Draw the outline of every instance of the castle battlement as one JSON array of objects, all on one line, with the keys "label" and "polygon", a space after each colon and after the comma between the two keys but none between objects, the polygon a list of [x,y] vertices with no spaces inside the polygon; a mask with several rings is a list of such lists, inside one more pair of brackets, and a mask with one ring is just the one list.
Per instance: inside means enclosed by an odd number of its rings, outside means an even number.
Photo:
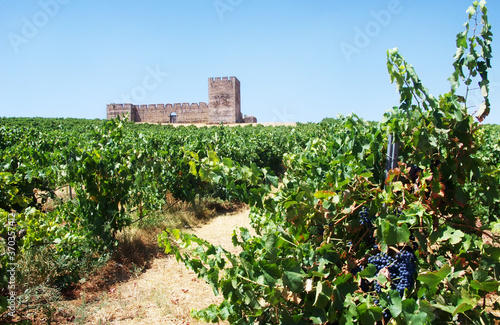
[{"label": "castle battlement", "polygon": [[139,105],[135,105],[130,103],[118,104],[107,104],[107,119],[115,118],[119,116],[127,117],[132,121],[139,122],[162,123],[211,123],[216,124],[221,123],[239,123],[244,121],[242,117],[240,105],[240,81],[235,77],[217,77],[213,78],[209,78],[208,88],[209,98],[209,102],[189,103],[178,103]]},{"label": "castle battlement", "polygon": [[227,77],[213,77],[209,78],[209,81],[233,81],[233,82],[237,80],[237,78],[233,76],[229,77],[225,76]]},{"label": "castle battlement", "polygon": [[176,109],[208,109],[208,104],[205,102],[200,102],[198,103],[185,103],[163,104],[152,104],[144,105],[122,104],[108,104],[107,107],[108,110],[121,110],[125,109],[146,110],[153,110]]}]

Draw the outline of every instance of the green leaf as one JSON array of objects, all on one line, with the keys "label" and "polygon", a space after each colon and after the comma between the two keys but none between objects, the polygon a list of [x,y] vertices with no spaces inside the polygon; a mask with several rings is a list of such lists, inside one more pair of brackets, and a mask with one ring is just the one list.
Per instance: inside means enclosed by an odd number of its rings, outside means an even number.
[{"label": "green leaf", "polygon": [[437,308],[450,314],[453,314],[456,309],[456,307],[452,306],[448,306],[438,303],[434,303],[433,302],[432,307]]},{"label": "green leaf", "polygon": [[281,274],[277,265],[273,264],[267,263],[263,261],[259,264],[263,272],[265,280],[265,284],[272,288],[274,287],[277,281],[277,279],[281,278]]},{"label": "green leaf", "polygon": [[487,80],[482,80],[479,84],[481,88],[481,93],[483,97],[488,97],[489,93],[489,81]]},{"label": "green leaf", "polygon": [[485,282],[481,282],[481,286],[482,286],[484,291],[489,292],[494,292],[498,291],[499,287],[499,282],[497,281],[487,281]]},{"label": "green leaf", "polygon": [[467,10],[466,13],[470,15],[468,16],[471,17],[476,13],[476,8],[474,6],[470,6]]},{"label": "green leaf", "polygon": [[231,168],[234,166],[233,161],[229,158],[223,158],[223,164],[228,167]]},{"label": "green leaf", "polygon": [[335,245],[332,243],[328,244],[324,244],[320,247],[318,248],[316,252],[318,256],[321,256],[319,261],[326,261],[332,264],[336,263],[338,262],[340,258],[339,254],[335,251]]},{"label": "green leaf", "polygon": [[381,286],[385,287],[389,280],[384,274],[380,273],[375,277],[376,281],[378,281],[381,285]]},{"label": "green leaf", "polygon": [[286,201],[284,204],[284,208],[287,209],[291,206],[296,205],[299,203],[296,201]]},{"label": "green leaf", "polygon": [[230,316],[231,314],[231,310],[230,306],[227,305],[229,304],[223,303],[218,308],[218,313],[222,321],[223,320],[227,320]]},{"label": "green leaf", "polygon": [[316,293],[315,300],[313,304],[313,306],[317,306],[316,305],[318,301],[319,296],[322,294],[322,287],[323,283],[322,281],[318,281],[317,284],[316,289]]},{"label": "green leaf", "polygon": [[377,235],[382,239],[380,243],[384,246],[389,246],[393,245],[404,244],[408,242],[411,235],[407,224],[405,223],[398,225],[399,221],[397,217],[392,215],[388,215],[386,219],[379,219],[379,225],[377,229]]},{"label": "green leaf", "polygon": [[278,242],[278,238],[276,234],[274,233],[269,233],[262,236],[262,240],[264,244],[267,251],[272,251],[275,247],[276,249],[276,243]]},{"label": "green leaf", "polygon": [[191,311],[191,316],[195,318],[203,321],[206,322],[214,323],[219,321],[219,319],[216,305],[213,304],[208,307],[204,309],[199,311],[195,311],[195,310]]},{"label": "green leaf", "polygon": [[448,241],[453,245],[460,243],[465,235],[461,230],[457,230],[451,227],[447,227],[443,234],[438,240],[439,241]]},{"label": "green leaf", "polygon": [[216,163],[220,162],[220,160],[215,151],[208,151],[208,155],[209,161],[214,162],[212,163]]},{"label": "green leaf", "polygon": [[188,162],[190,169],[190,173],[195,176],[197,175],[196,164],[194,161],[190,161]]},{"label": "green leaf", "polygon": [[484,15],[485,14],[486,16],[487,12],[487,6],[486,8],[487,1],[485,0],[481,0],[479,3],[480,8]]},{"label": "green leaf", "polygon": [[479,291],[480,290],[488,292],[495,292],[498,290],[499,286],[499,282],[495,281],[492,281],[480,282],[476,280],[473,280],[471,283],[471,287]]},{"label": "green leaf", "polygon": [[454,316],[458,314],[463,313],[474,308],[475,307],[469,304],[464,302],[465,303],[462,303],[456,307],[452,314]]},{"label": "green leaf", "polygon": [[285,325],[296,325],[298,324],[290,315],[287,310],[284,310],[280,316],[280,324]]},{"label": "green leaf", "polygon": [[467,32],[465,31],[460,33],[458,33],[456,39],[456,45],[459,50],[461,47],[463,52],[463,49],[467,49],[468,48],[467,39]]},{"label": "green leaf", "polygon": [[361,324],[373,324],[382,319],[383,314],[383,310],[381,307],[374,305],[369,305],[366,303],[361,303],[357,308],[357,310],[359,314],[359,318],[361,322]]},{"label": "green leaf", "polygon": [[414,299],[407,299],[402,301],[402,313],[401,315],[405,321],[406,324],[416,325],[428,323],[428,315],[424,312],[420,311],[419,307]]},{"label": "green leaf", "polygon": [[407,224],[406,223],[402,223],[400,227],[397,228],[397,238],[398,244],[401,244],[408,243],[411,235],[411,232],[410,232]]},{"label": "green leaf", "polygon": [[299,263],[292,259],[288,259],[283,262],[283,282],[285,286],[289,288],[291,292],[298,293],[302,293],[304,288],[304,277],[305,275],[301,269]]},{"label": "green leaf", "polygon": [[315,197],[321,200],[329,199],[331,197],[337,195],[333,192],[329,191],[319,191],[315,193],[314,196]]},{"label": "green leaf", "polygon": [[380,299],[384,301],[391,314],[394,318],[396,318],[401,314],[402,310],[402,299],[399,294],[400,293],[395,290],[390,290],[388,294],[389,295],[379,295]]},{"label": "green leaf", "polygon": [[399,181],[395,182],[393,182],[392,185],[392,192],[394,193],[403,191],[404,189],[403,183]]},{"label": "green leaf", "polygon": [[210,172],[205,169],[206,168],[201,167],[199,170],[199,176],[202,181],[207,181],[208,179],[209,173]]},{"label": "green leaf", "polygon": [[359,274],[361,277],[370,278],[374,277],[377,273],[377,269],[375,265],[371,264],[368,264],[363,271],[359,272]]},{"label": "green leaf", "polygon": [[0,297],[0,314],[2,314],[6,311],[8,310],[8,302],[7,297],[1,296]]},{"label": "green leaf", "polygon": [[312,314],[309,318],[313,323],[314,324],[323,324],[327,321],[327,317],[325,311],[321,309],[317,308],[314,308],[311,310]]},{"label": "green leaf", "polygon": [[445,264],[440,270],[432,272],[425,272],[418,275],[417,279],[432,288],[433,287],[437,286],[442,281],[451,273],[452,269],[449,265]]}]

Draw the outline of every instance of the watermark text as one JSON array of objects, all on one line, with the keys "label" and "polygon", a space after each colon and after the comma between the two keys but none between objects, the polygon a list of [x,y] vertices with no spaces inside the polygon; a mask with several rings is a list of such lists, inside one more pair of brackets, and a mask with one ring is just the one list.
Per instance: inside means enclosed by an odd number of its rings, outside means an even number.
[{"label": "watermark text", "polygon": [[386,8],[378,11],[370,10],[370,15],[373,19],[369,21],[362,27],[357,26],[354,30],[355,34],[352,42],[344,42],[340,43],[340,48],[348,64],[352,61],[352,57],[360,53],[371,44],[372,40],[378,36],[385,27],[389,26],[394,16],[403,13],[404,8],[400,0],[390,0],[387,4]]},{"label": "watermark text", "polygon": [[133,87],[128,94],[123,94],[118,102],[119,103],[132,103],[143,102],[147,97],[148,93],[158,88],[160,85],[166,78],[169,75],[161,69],[158,64],[155,68],[149,67],[151,66],[146,67],[146,72],[147,72],[143,78],[141,83]]},{"label": "watermark text", "polygon": [[46,27],[51,19],[58,15],[61,9],[61,6],[68,4],[71,0],[41,0],[37,3],[41,9],[34,13],[31,19],[25,16],[21,17],[22,25],[20,33],[8,32],[7,37],[15,53],[19,53],[22,46],[28,44],[30,40],[34,39],[38,34],[40,30]]},{"label": "watermark text", "polygon": [[8,257],[8,261],[6,266],[6,270],[8,282],[7,288],[8,292],[8,314],[10,317],[14,317],[16,313],[17,308],[16,285],[16,270],[17,266],[16,259],[16,236],[15,227],[16,223],[14,214],[11,214],[8,219],[7,236],[7,249],[6,253]]},{"label": "watermark text", "polygon": [[213,6],[220,20],[223,21],[225,16],[227,12],[231,12],[235,10],[235,8],[242,4],[244,0],[217,0],[213,1]]}]

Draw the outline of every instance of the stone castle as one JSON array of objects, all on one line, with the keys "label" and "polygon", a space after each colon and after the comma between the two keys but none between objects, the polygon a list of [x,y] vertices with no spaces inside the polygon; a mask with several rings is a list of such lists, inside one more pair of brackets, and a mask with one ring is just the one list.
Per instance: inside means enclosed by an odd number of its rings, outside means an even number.
[{"label": "stone castle", "polygon": [[208,78],[208,91],[209,103],[202,102],[190,104],[186,103],[164,104],[134,105],[129,103],[123,104],[107,104],[107,118],[126,117],[131,121],[137,122],[160,123],[204,123],[208,124],[231,123],[256,123],[257,119],[252,116],[242,117],[240,99],[240,81],[235,77],[225,77],[221,78]]}]

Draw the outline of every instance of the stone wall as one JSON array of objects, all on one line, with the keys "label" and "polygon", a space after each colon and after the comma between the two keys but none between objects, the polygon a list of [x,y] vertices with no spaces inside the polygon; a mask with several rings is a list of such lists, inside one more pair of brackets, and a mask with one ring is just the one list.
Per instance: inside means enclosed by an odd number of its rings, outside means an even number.
[{"label": "stone wall", "polygon": [[124,107],[124,104],[108,104],[107,107],[107,119],[111,119],[116,118],[120,115],[120,118],[127,118],[130,120],[134,120],[132,117],[132,112],[130,108],[126,107]]},{"label": "stone wall", "polygon": [[245,116],[243,120],[244,123],[257,123],[257,121],[256,117],[252,116]]},{"label": "stone wall", "polygon": [[202,102],[198,104],[190,104],[192,105],[183,104],[179,109],[175,108],[173,112],[177,114],[177,123],[207,123],[208,119],[209,108],[208,103]]},{"label": "stone wall", "polygon": [[226,77],[222,78],[209,78],[208,82],[209,102],[209,123],[238,123],[242,122],[240,96],[240,81],[235,77]]},{"label": "stone wall", "polygon": [[111,104],[107,105],[107,118],[110,119],[118,117],[127,117],[132,121],[138,122],[159,123],[208,123],[208,104],[204,102],[190,104],[186,103],[164,104],[137,105],[127,104]]},{"label": "stone wall", "polygon": [[[164,104],[134,105],[129,103],[125,104],[111,104],[107,105],[107,118],[110,119],[118,117],[128,117],[129,120],[137,122],[160,123],[206,123],[210,124],[229,123],[240,123],[244,122],[241,112],[240,83],[236,77],[209,78],[208,85],[209,103],[202,102],[190,104],[186,103]],[[251,123],[255,123],[256,119],[252,116]]]}]

